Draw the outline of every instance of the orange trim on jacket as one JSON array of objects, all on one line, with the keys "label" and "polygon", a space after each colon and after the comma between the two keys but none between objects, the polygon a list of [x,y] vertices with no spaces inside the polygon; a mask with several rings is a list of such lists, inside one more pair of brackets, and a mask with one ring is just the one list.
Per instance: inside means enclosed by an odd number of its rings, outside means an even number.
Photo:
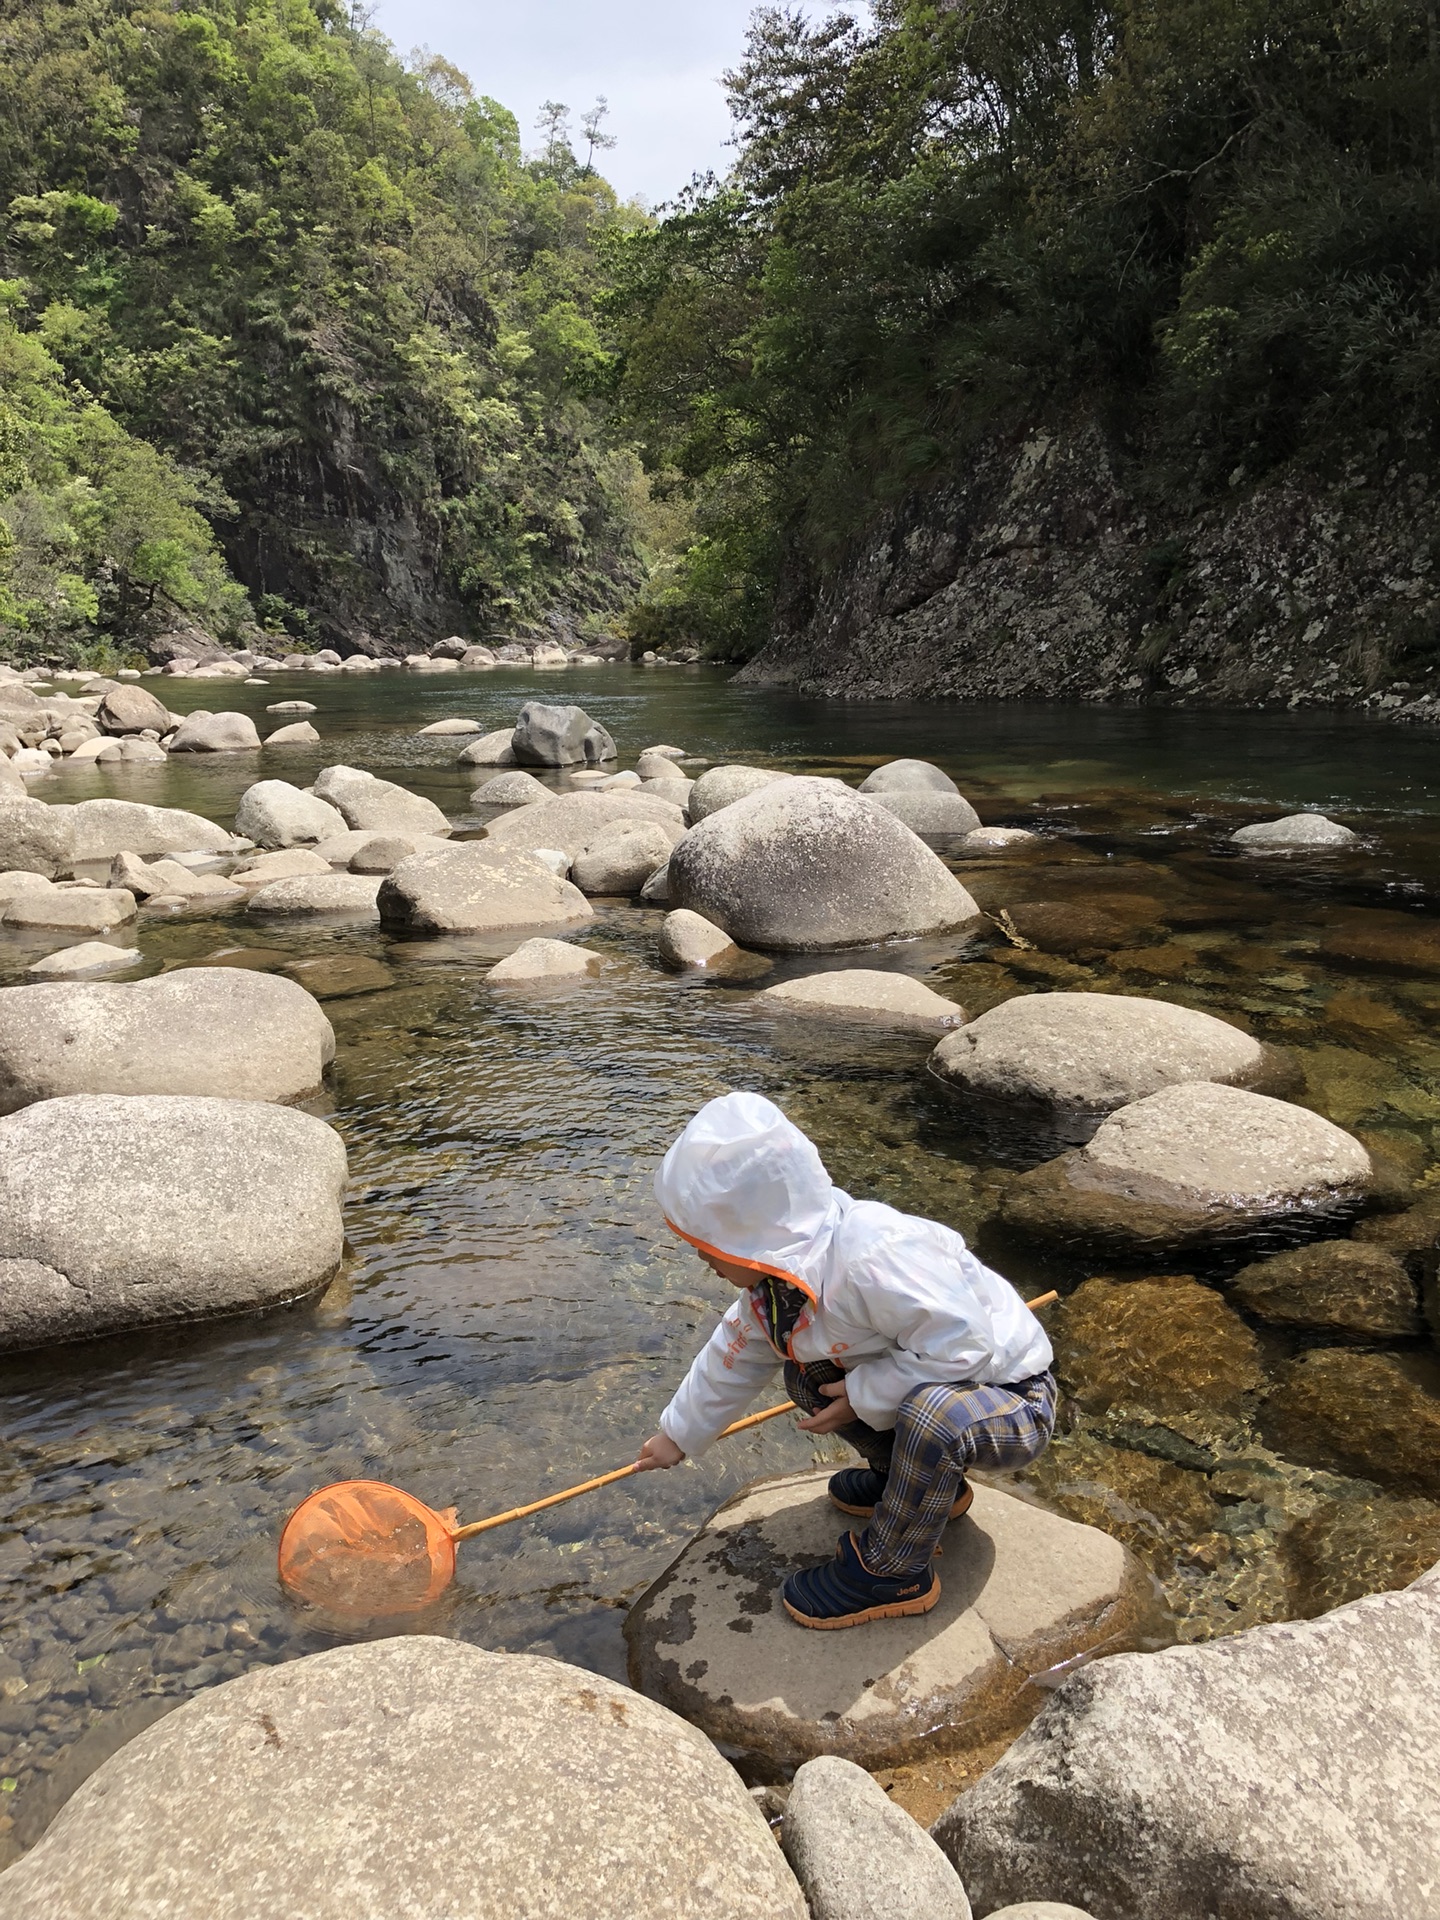
[{"label": "orange trim on jacket", "polygon": [[[805,1281],[788,1270],[732,1255],[687,1233],[666,1216],[666,1223],[672,1232],[702,1253],[767,1277],[776,1278],[793,1285],[804,1294],[812,1307],[818,1304],[816,1293]],[[787,1338],[783,1357],[795,1361],[793,1334]],[[767,1341],[776,1352],[780,1351],[767,1337]],[[801,1330],[798,1321],[795,1331]]]}]

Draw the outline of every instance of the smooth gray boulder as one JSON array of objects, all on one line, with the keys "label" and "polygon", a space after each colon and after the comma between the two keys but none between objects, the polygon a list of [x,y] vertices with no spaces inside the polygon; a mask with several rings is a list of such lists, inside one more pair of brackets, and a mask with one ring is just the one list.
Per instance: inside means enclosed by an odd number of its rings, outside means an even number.
[{"label": "smooth gray boulder", "polygon": [[845,967],[786,981],[764,990],[758,997],[760,1007],[833,1020],[840,1019],[895,1027],[927,1035],[943,1033],[964,1024],[964,1009],[909,975],[895,972]]},{"label": "smooth gray boulder", "polygon": [[635,771],[642,782],[657,779],[674,780],[680,777],[675,754],[652,748],[643,751],[637,760]]},{"label": "smooth gray boulder", "polygon": [[486,734],[466,746],[458,756],[456,764],[462,766],[514,766],[518,764],[512,745],[514,729],[508,728]]},{"label": "smooth gray boulder", "polygon": [[391,928],[421,933],[505,931],[514,928],[572,926],[593,918],[593,911],[583,894],[538,857],[522,849],[498,848],[485,841],[456,844],[439,852],[415,855],[402,862],[381,884],[378,902],[382,923]]},{"label": "smooth gray boulder", "polygon": [[48,883],[14,894],[5,905],[1,918],[6,927],[29,930],[58,930],[104,934],[136,917],[137,902],[129,890]]},{"label": "smooth gray boulder", "polygon": [[26,967],[26,974],[40,980],[54,980],[86,977],[110,972],[123,971],[140,964],[144,958],[140,949],[119,947],[102,941],[87,941],[62,949]]},{"label": "smooth gray boulder", "polygon": [[792,779],[792,775],[782,770],[760,768],[736,764],[723,764],[705,770],[692,784],[688,809],[692,822],[696,822],[777,781]]},{"label": "smooth gray boulder", "polygon": [[147,858],[175,852],[225,853],[232,847],[232,836],[207,818],[188,811],[104,798],[83,801],[70,808],[72,857],[76,862],[108,861],[123,851]]},{"label": "smooth gray boulder", "polygon": [[338,810],[316,796],[280,779],[257,782],[243,792],[235,814],[236,832],[263,848],[276,850],[299,845],[325,842],[347,831],[346,821]]},{"label": "smooth gray boulder", "polygon": [[311,722],[302,720],[278,728],[265,738],[264,744],[267,748],[287,746],[307,746],[321,743],[321,735]]},{"label": "smooth gray boulder", "polygon": [[256,750],[262,745],[253,721],[248,715],[237,712],[210,713],[197,711],[185,718],[169,741],[170,753],[197,752],[228,752]]},{"label": "smooth gray boulder", "polygon": [[417,853],[443,850],[450,844],[449,840],[438,835],[415,833],[402,834],[392,832],[368,834],[350,856],[347,869],[353,873],[367,875],[382,875],[390,873],[404,860]]},{"label": "smooth gray boulder", "polygon": [[962,1875],[979,1912],[1006,1901],[1066,1899],[1109,1920],[1213,1920],[1218,1914],[1289,1920],[1415,1920],[1434,1911],[1440,1857],[1440,1589],[1423,1581],[1410,1589],[1367,1597],[1314,1620],[1254,1628],[1207,1644],[1105,1658],[1072,1676],[992,1770],[941,1817],[932,1832]]},{"label": "smooth gray boulder", "polygon": [[332,1128],[294,1109],[261,1102],[162,1095],[78,1095],[39,1102],[0,1119],[0,1349],[15,1351],[158,1324],[254,1311],[312,1294],[334,1274],[343,1249],[342,1199],[347,1177],[345,1148]]},{"label": "smooth gray boulder", "polygon": [[672,846],[685,837],[685,817],[677,807],[635,788],[603,792],[579,791],[552,796],[543,802],[511,811],[490,822],[485,829],[485,844],[530,850],[553,847],[576,859],[603,830],[617,822],[648,821],[663,827]]},{"label": "smooth gray boulder", "polygon": [[803,1764],[796,1773],[785,1808],[781,1836],[783,1850],[808,1901],[812,1920],[895,1920],[900,1913],[921,1920],[974,1920],[964,1885],[945,1854],[906,1811],[892,1803],[874,1778],[854,1763],[834,1756],[820,1756]]},{"label": "smooth gray boulder", "polygon": [[298,714],[307,715],[312,714],[318,710],[315,704],[304,700],[285,700],[267,706],[266,712],[270,714]]},{"label": "smooth gray boulder", "polygon": [[1035,1702],[1028,1678],[1089,1651],[1123,1644],[1151,1623],[1151,1579],[1116,1538],[980,1484],[971,1510],[945,1530],[940,1602],[925,1616],[869,1622],[861,1629],[827,1635],[813,1655],[780,1603],[779,1586],[790,1570],[829,1559],[845,1521],[826,1496],[832,1465],[758,1482],[728,1499],[631,1610],[625,1627],[632,1684],[683,1715],[712,1738],[786,1767],[827,1752],[873,1769],[978,1747],[1023,1724]]},{"label": "smooth gray boulder", "polygon": [[302,875],[270,882],[250,896],[247,912],[261,916],[292,915],[341,915],[369,920],[378,919],[377,898],[380,882],[377,878],[331,872],[327,875]]},{"label": "smooth gray boulder", "polygon": [[626,820],[604,827],[572,860],[569,879],[586,895],[638,895],[650,876],[668,862],[673,841],[668,830],[657,822]]},{"label": "smooth gray boulder", "polygon": [[30,871],[51,879],[70,871],[74,856],[73,806],[50,805],[43,801],[0,792],[0,871]]},{"label": "smooth gray boulder", "polygon": [[[326,1649],[207,1689],[136,1736],[77,1790],[36,1847],[5,1874],[6,1920],[378,1920],[808,1920],[804,1897],[735,1770],[683,1721],[599,1675],[534,1655],[498,1653],[426,1633]],[[223,1782],[223,1817],[217,1815],[216,1782]]]},{"label": "smooth gray boulder", "polygon": [[493,985],[514,985],[574,981],[591,976],[600,970],[601,962],[599,954],[570,943],[537,936],[524,942],[516,950],[490,970],[486,980]]},{"label": "smooth gray boulder", "polygon": [[668,858],[666,863],[655,871],[646,881],[640,892],[640,899],[647,905],[669,905]]},{"label": "smooth gray boulder", "polygon": [[867,794],[926,792],[940,794],[958,795],[959,790],[955,782],[939,768],[931,763],[915,759],[898,759],[876,768],[861,782],[858,791]]},{"label": "smooth gray boulder", "polygon": [[656,937],[659,956],[665,965],[675,969],[706,968],[733,959],[740,951],[728,935],[698,914],[682,908],[667,914]]},{"label": "smooth gray boulder", "polygon": [[228,875],[232,882],[250,891],[274,880],[308,874],[325,874],[331,870],[328,863],[315,851],[309,848],[294,847],[256,854],[239,861]]},{"label": "smooth gray boulder", "polygon": [[314,794],[341,812],[346,825],[353,830],[416,833],[448,837],[451,825],[441,809],[423,796],[359,769],[338,765],[323,770],[314,781]]},{"label": "smooth gray boulder", "polygon": [[529,773],[518,769],[497,774],[471,793],[469,803],[473,806],[486,806],[511,807],[527,805],[554,797],[554,792]]},{"label": "smooth gray boulder", "polygon": [[1320,814],[1301,812],[1270,822],[1258,823],[1239,829],[1231,835],[1231,843],[1246,848],[1332,848],[1356,844],[1360,837],[1352,831]]},{"label": "smooth gray boulder", "polygon": [[97,725],[108,735],[135,735],[152,728],[158,735],[168,732],[171,724],[168,709],[149,691],[135,685],[120,685],[103,695],[96,716]]},{"label": "smooth gray boulder", "polygon": [[1167,1088],[1110,1114],[1086,1145],[1019,1176],[1006,1190],[1000,1213],[1007,1224],[1037,1238],[1127,1254],[1161,1254],[1265,1238],[1311,1238],[1345,1224],[1373,1198],[1378,1183],[1369,1154],[1360,1141],[1308,1109],[1229,1086],[1196,1081]]},{"label": "smooth gray boulder", "polygon": [[1087,1139],[1103,1116],[1169,1086],[1201,1080],[1254,1089],[1278,1076],[1277,1064],[1258,1040],[1210,1014],[1167,1002],[1111,993],[1058,992],[1020,996],[1001,1003],[940,1042],[929,1062],[931,1073],[969,1101],[1045,1119],[1056,1126],[1062,1138]]},{"label": "smooth gray boulder", "polygon": [[531,700],[522,707],[510,742],[516,759],[520,764],[560,767],[582,764],[596,765],[616,757],[615,745],[609,734],[577,706],[559,706]]},{"label": "smooth gray boulder", "polygon": [[901,789],[873,792],[868,796],[873,803],[884,807],[918,834],[933,837],[966,837],[979,828],[979,818],[970,802],[959,794],[922,790]]},{"label": "smooth gray boulder", "polygon": [[783,951],[821,951],[940,932],[980,921],[980,908],[930,848],[890,813],[835,781],[790,778],[770,783],[699,821],[670,858],[668,884],[673,903],[702,914],[744,946]]},{"label": "smooth gray boulder", "polygon": [[460,717],[448,717],[419,728],[417,737],[471,737],[483,732],[482,724],[472,719]]},{"label": "smooth gray boulder", "polygon": [[258,1101],[290,1101],[318,1090],[335,1049],[334,1032],[316,1001],[295,982],[275,975],[225,968],[178,969],[132,984],[56,983],[0,988],[0,1114],[69,1094],[183,1094]]}]

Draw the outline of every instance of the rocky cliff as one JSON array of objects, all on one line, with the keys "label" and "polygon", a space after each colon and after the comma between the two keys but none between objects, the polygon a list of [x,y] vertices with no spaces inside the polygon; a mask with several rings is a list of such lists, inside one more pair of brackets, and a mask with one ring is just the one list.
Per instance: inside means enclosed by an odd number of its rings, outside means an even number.
[{"label": "rocky cliff", "polygon": [[739,677],[829,696],[1049,700],[1260,707],[1351,706],[1403,720],[1440,722],[1440,528],[1434,489],[1420,466],[1386,445],[1332,474],[1280,473],[1253,484],[1237,469],[1223,501],[1180,509],[1167,505],[1149,477],[1089,422],[1016,436],[983,449],[965,473],[905,503],[819,581],[790,581],[770,642]]}]

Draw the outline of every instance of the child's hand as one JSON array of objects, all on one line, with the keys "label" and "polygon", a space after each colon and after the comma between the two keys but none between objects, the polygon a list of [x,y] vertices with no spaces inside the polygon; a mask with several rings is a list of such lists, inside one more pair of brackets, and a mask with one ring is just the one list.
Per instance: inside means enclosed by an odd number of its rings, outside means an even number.
[{"label": "child's hand", "polygon": [[796,1423],[801,1430],[818,1434],[830,1433],[854,1422],[857,1417],[848,1397],[848,1388],[844,1382],[820,1386],[819,1392],[831,1400],[830,1406]]},{"label": "child's hand", "polygon": [[663,1433],[657,1433],[648,1440],[639,1452],[636,1464],[639,1471],[673,1467],[686,1459],[683,1451]]}]

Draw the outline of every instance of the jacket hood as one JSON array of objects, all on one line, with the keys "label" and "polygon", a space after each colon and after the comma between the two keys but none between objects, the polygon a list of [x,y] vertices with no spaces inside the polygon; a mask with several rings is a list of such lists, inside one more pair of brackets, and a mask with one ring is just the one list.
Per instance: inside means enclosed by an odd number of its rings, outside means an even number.
[{"label": "jacket hood", "polygon": [[850,1202],[831,1180],[813,1143],[771,1102],[756,1094],[735,1092],[709,1102],[692,1119],[666,1154],[654,1181],[657,1198],[670,1228],[702,1251],[794,1281],[813,1298],[818,1294],[823,1262],[834,1231]]}]

